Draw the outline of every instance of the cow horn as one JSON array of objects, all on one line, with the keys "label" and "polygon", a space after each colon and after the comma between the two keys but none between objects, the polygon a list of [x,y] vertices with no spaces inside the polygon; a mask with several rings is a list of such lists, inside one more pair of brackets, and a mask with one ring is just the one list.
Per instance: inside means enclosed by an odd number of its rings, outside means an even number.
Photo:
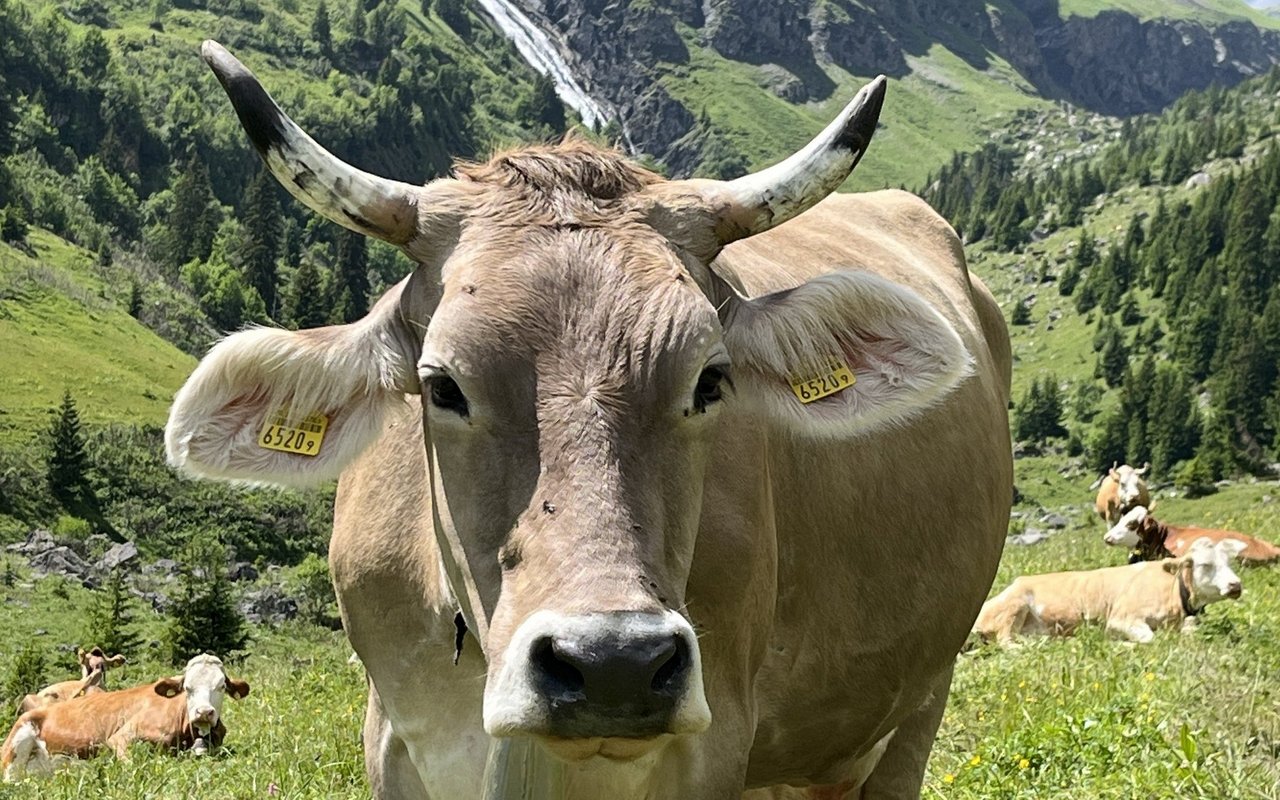
[{"label": "cow horn", "polygon": [[202,56],[212,69],[231,100],[246,132],[271,172],[289,192],[314,211],[351,230],[401,245],[411,241],[418,229],[417,207],[419,187],[379,177],[359,170],[337,158],[314,141],[283,112],[250,71],[216,41],[206,40],[201,49]]},{"label": "cow horn", "polygon": [[838,188],[847,178],[864,154],[876,129],[886,90],[887,80],[882,74],[863,87],[838,117],[802,149],[775,165],[731,181],[714,183],[710,191],[717,213],[717,236],[721,245],[763,232],[809,209]]}]

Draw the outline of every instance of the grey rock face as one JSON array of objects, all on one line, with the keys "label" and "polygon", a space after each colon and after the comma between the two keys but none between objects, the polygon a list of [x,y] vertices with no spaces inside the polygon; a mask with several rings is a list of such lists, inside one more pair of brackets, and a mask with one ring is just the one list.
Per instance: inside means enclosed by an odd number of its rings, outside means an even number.
[{"label": "grey rock face", "polygon": [[295,618],[298,612],[298,604],[296,599],[287,595],[282,587],[275,585],[270,585],[248,592],[238,606],[245,619],[254,623],[265,623],[274,624]]}]

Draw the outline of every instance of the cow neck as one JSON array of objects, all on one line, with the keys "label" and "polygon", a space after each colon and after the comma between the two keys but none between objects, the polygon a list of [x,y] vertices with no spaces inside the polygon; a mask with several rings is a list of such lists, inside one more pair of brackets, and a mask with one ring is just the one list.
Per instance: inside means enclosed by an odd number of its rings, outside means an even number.
[{"label": "cow neck", "polygon": [[1186,617],[1195,617],[1201,613],[1204,609],[1206,605],[1195,606],[1192,602],[1192,591],[1183,576],[1191,570],[1190,564],[1179,568],[1176,577],[1176,581],[1181,608]]},{"label": "cow neck", "polygon": [[1143,528],[1143,532],[1138,545],[1135,549],[1135,554],[1139,555],[1142,560],[1156,560],[1173,557],[1173,553],[1168,549],[1166,542],[1169,532],[1169,526],[1152,519]]}]

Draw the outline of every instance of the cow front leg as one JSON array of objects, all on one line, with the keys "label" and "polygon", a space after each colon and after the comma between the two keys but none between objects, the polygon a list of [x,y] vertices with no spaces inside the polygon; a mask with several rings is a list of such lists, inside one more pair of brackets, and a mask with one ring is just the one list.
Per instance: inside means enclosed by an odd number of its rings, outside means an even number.
[{"label": "cow front leg", "polygon": [[107,744],[112,750],[117,758],[122,761],[129,761],[129,754],[128,749],[133,739],[132,732],[126,729],[122,729],[107,739]]},{"label": "cow front leg", "polygon": [[395,734],[372,681],[368,681],[368,700],[363,731],[365,765],[374,800],[431,800],[425,788],[403,740]]},{"label": "cow front leg", "polygon": [[847,800],[915,800],[919,798],[926,767],[948,699],[954,667],[952,662],[938,678],[928,699],[900,724],[888,742],[883,754],[860,789],[845,795]]},{"label": "cow front leg", "polygon": [[1122,621],[1108,622],[1107,629],[1111,634],[1135,643],[1144,644],[1151,642],[1154,637],[1154,631],[1145,621],[1124,620]]}]

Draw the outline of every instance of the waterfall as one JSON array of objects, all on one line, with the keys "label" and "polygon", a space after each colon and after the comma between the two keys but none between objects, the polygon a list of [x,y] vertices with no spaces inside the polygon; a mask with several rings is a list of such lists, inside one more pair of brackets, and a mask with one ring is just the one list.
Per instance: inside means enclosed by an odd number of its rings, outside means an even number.
[{"label": "waterfall", "polygon": [[[616,111],[607,101],[600,101],[592,97],[577,79],[555,42],[511,0],[476,0],[516,47],[523,58],[539,73],[550,76],[554,82],[557,95],[563,102],[577,112],[585,124],[597,130],[613,119],[623,122]],[[635,152],[624,124],[623,137],[627,149]]]}]

